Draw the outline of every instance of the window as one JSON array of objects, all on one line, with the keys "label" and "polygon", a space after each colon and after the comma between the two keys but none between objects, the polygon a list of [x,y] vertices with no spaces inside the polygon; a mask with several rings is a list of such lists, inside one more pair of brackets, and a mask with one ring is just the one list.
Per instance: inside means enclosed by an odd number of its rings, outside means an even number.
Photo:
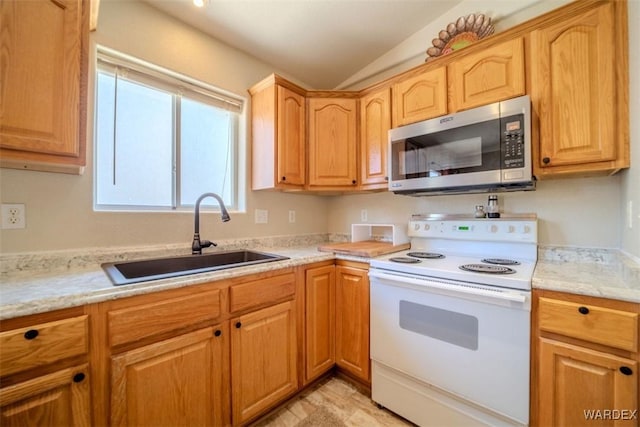
[{"label": "window", "polygon": [[[206,192],[214,192],[220,195],[229,209],[238,209],[238,170],[244,170],[239,161],[238,127],[243,106],[242,100],[202,83],[146,63],[100,48],[98,53],[95,137],[95,205],[97,210],[167,210],[191,207],[200,195]],[[215,200],[207,198],[202,202],[217,206]]]}]

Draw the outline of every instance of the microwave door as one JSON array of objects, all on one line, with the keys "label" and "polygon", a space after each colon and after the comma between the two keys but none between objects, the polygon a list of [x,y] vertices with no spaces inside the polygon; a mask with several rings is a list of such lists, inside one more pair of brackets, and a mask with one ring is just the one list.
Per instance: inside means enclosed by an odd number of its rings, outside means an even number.
[{"label": "microwave door", "polygon": [[496,119],[399,140],[391,141],[391,163],[392,179],[389,188],[394,191],[402,190],[433,189],[462,186],[480,185],[499,182],[501,158],[500,141],[500,120]]}]

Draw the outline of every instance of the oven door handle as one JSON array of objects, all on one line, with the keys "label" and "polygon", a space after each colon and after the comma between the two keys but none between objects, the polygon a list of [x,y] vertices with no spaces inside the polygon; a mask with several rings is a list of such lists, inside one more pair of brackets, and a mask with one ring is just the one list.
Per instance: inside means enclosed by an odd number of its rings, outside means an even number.
[{"label": "oven door handle", "polygon": [[495,290],[490,290],[475,286],[473,284],[465,285],[450,283],[443,279],[421,278],[411,277],[413,276],[390,274],[375,270],[370,270],[368,277],[383,280],[387,284],[395,286],[401,286],[404,284],[413,285],[413,287],[430,288],[445,291],[449,294],[457,294],[469,297],[477,296],[502,301],[514,302],[524,304],[527,297],[520,293],[497,289]]}]

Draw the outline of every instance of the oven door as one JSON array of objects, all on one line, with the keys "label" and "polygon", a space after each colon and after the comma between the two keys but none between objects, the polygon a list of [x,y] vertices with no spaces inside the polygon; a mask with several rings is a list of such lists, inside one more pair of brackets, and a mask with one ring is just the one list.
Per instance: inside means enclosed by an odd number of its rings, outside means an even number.
[{"label": "oven door", "polygon": [[[530,292],[487,287],[372,269],[370,273],[371,299],[371,357],[374,363],[387,366],[423,383],[433,386],[474,405],[526,425],[529,417],[529,404]],[[376,387],[375,377],[372,386],[375,399]],[[389,403],[383,404],[393,410]]]}]

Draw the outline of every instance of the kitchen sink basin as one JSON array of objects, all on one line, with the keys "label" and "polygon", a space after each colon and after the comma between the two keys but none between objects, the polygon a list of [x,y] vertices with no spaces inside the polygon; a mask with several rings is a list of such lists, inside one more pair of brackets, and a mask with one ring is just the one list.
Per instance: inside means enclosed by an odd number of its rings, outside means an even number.
[{"label": "kitchen sink basin", "polygon": [[114,263],[106,263],[101,265],[111,280],[115,285],[121,285],[206,272],[245,266],[288,259],[288,257],[248,250],[235,250],[209,253],[201,255],[193,255],[150,259],[144,260]]}]

